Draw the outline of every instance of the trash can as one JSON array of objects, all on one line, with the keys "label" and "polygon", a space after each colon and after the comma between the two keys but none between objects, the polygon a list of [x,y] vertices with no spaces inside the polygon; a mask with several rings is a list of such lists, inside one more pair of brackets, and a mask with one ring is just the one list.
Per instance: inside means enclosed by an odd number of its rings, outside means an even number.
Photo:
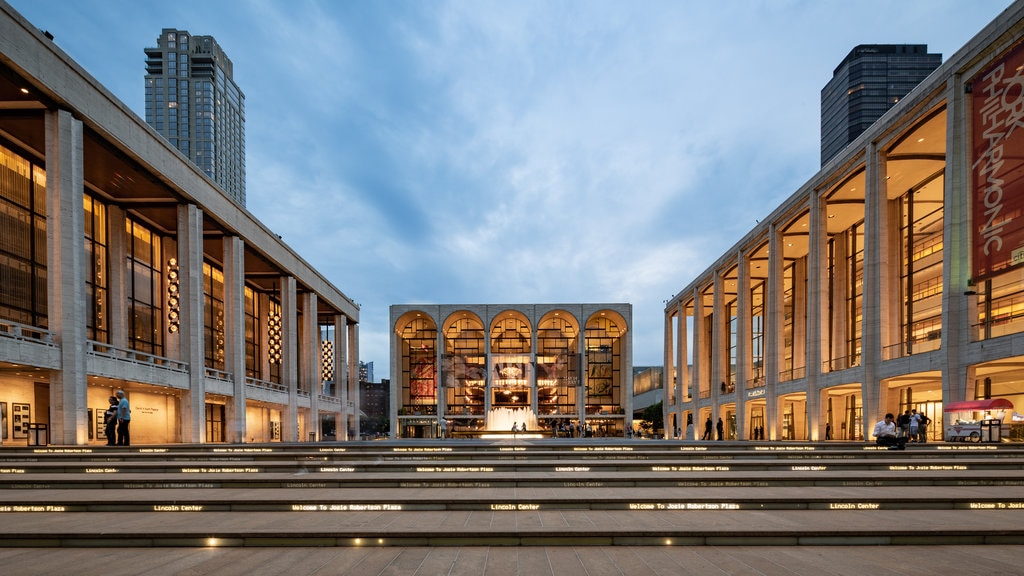
[{"label": "trash can", "polygon": [[1001,442],[1001,431],[1002,421],[998,419],[988,419],[980,421],[981,431],[981,442]]},{"label": "trash can", "polygon": [[44,423],[27,423],[26,428],[28,435],[27,442],[29,446],[44,446],[48,445],[48,424]]}]

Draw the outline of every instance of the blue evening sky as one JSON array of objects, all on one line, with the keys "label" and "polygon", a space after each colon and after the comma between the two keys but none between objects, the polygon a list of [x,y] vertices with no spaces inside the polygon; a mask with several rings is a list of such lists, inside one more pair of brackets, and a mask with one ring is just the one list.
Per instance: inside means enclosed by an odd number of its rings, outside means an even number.
[{"label": "blue evening sky", "polygon": [[360,306],[360,360],[375,362],[376,379],[389,377],[389,305],[403,303],[525,303],[632,302],[634,365],[661,365],[664,303],[819,170],[819,92],[854,45],[868,43],[924,43],[947,59],[1011,4],[1010,0],[551,0],[547,1],[325,0],[7,0],[136,113],[144,117],[144,53],[165,27],[214,36],[234,63],[234,79],[246,96],[247,208]]}]

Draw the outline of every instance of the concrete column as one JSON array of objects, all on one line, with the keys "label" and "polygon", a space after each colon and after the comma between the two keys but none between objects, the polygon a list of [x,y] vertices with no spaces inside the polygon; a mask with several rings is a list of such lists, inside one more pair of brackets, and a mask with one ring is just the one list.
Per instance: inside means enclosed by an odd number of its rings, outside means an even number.
[{"label": "concrete column", "polygon": [[784,277],[784,262],[782,232],[774,222],[769,225],[769,249],[768,276],[766,281],[765,320],[765,356],[766,400],[765,414],[766,426],[765,440],[779,440],[782,422],[777,394],[784,339]]},{"label": "concrete column", "polygon": [[709,366],[711,387],[712,408],[713,420],[717,421],[720,416],[722,390],[721,385],[725,378],[725,364],[729,361],[726,344],[728,319],[726,317],[723,293],[724,289],[723,277],[720,269],[713,272],[712,317],[710,351],[711,366]]},{"label": "concrete column", "polygon": [[675,364],[673,356],[674,341],[673,325],[673,313],[666,309],[663,319],[663,368],[662,388],[664,396],[663,407],[663,420],[667,431],[671,427],[672,415],[679,410],[680,398],[675,392],[677,383],[673,377],[675,370]]},{"label": "concrete column", "polygon": [[119,348],[128,348],[128,309],[125,304],[128,298],[129,269],[125,264],[127,255],[126,242],[126,218],[124,209],[111,205],[107,207],[107,229],[108,292],[107,320],[110,333],[110,343]]},{"label": "concrete column", "polygon": [[[307,429],[307,438],[311,432],[314,440],[319,440],[322,436],[321,431],[319,407],[320,383],[320,372],[319,367],[320,345],[318,317],[318,298],[314,292],[309,291],[302,294],[301,299],[303,314],[302,318],[300,356],[302,367],[299,372],[302,383],[302,388],[309,391],[310,397],[310,405],[309,414],[311,421]],[[300,439],[304,441],[308,439],[304,437]]]},{"label": "concrete column", "polygon": [[586,383],[589,367],[587,363],[585,330],[586,318],[581,318],[579,314],[574,313],[574,318],[579,326],[577,348],[580,352],[579,357],[579,378],[577,384],[577,403],[578,425],[584,424],[586,419],[586,393],[587,395]]},{"label": "concrete column", "polygon": [[942,369],[943,403],[973,399],[973,389],[966,384],[974,381],[974,367],[968,368],[967,356],[974,349],[971,324],[978,319],[978,296],[970,293],[978,290],[971,280],[970,204],[971,195],[967,192],[970,188],[971,171],[968,142],[969,132],[961,128],[969,125],[967,119],[970,112],[970,97],[965,95],[962,76],[955,76],[947,85],[946,94],[947,110],[946,151],[946,167],[944,189],[943,282],[942,307],[944,311],[942,322]]},{"label": "concrete column", "polygon": [[882,261],[888,241],[888,235],[886,211],[888,204],[887,199],[884,167],[880,162],[881,153],[874,144],[868,144],[865,151],[866,167],[863,279],[862,349],[863,385],[864,397],[862,422],[864,437],[870,440],[874,422],[880,419],[878,414],[884,414],[887,401],[885,387],[880,383],[879,368],[881,361],[881,344],[880,331],[882,314],[891,312],[886,309],[882,295],[882,283],[885,273]]},{"label": "concrete column", "polygon": [[298,355],[297,300],[296,279],[290,276],[282,276],[279,294],[282,320],[281,332],[282,348],[281,373],[282,384],[288,391],[288,404],[282,419],[282,441],[287,442],[297,442],[299,438],[298,389],[299,384],[298,375],[299,360]]},{"label": "concrete column", "polygon": [[[348,353],[348,329],[347,320],[342,314],[335,317],[335,380],[337,393],[340,397],[342,418],[339,423],[339,438],[345,440],[353,440],[349,431],[354,431],[352,424],[353,408],[357,399],[351,392],[349,388]],[[392,423],[391,432],[393,439],[397,422],[395,418],[397,412],[396,395],[394,387],[397,381],[393,376],[390,400],[390,416]],[[396,358],[391,358],[392,370],[395,370]],[[393,329],[391,332],[392,338],[396,337]]]},{"label": "concrete column", "polygon": [[[699,393],[703,383],[707,381],[704,352],[708,346],[704,336],[706,332],[704,328],[705,324],[703,300],[700,288],[695,288],[693,292],[694,312],[694,334],[692,338],[693,344],[693,362],[691,391],[697,393],[693,396],[695,406],[699,407],[704,401]],[[695,412],[695,428],[699,425],[702,435],[703,431],[703,422],[698,422],[699,414]]]},{"label": "concrete column", "polygon": [[[190,389],[183,394],[181,410],[182,441],[188,443],[202,443],[206,441],[205,410],[205,369],[204,322],[202,209],[193,204],[178,205],[177,240],[177,254],[180,276],[180,295],[181,319],[179,335],[181,361],[189,366]],[[166,261],[162,267],[166,269]]]},{"label": "concrete column", "polygon": [[347,325],[346,354],[346,379],[349,392],[349,399],[352,405],[351,409],[352,419],[352,429],[355,433],[355,439],[360,438],[361,430],[360,418],[361,402],[361,394],[358,373],[359,349],[358,344],[359,340],[358,323],[352,322]]},{"label": "concrete column", "polygon": [[336,425],[336,440],[348,440],[348,419],[349,411],[347,406],[348,392],[346,388],[347,380],[345,376],[345,362],[339,362],[339,358],[345,358],[345,351],[343,350],[344,334],[346,328],[344,315],[336,313],[333,317],[333,332],[334,336],[333,347],[334,354],[332,360],[331,370],[334,380],[334,389],[333,396],[339,399],[339,409],[335,415]]},{"label": "concrete column", "polygon": [[246,402],[245,311],[244,242],[238,236],[226,236],[223,240],[223,257],[225,328],[225,369],[232,379],[233,395],[227,405],[226,423],[227,441],[235,443],[245,442],[246,438]]},{"label": "concrete column", "polygon": [[824,300],[823,291],[827,286],[824,276],[826,271],[824,260],[827,235],[826,231],[827,215],[825,206],[817,192],[811,192],[810,197],[808,251],[806,277],[806,297],[808,316],[805,352],[806,356],[808,439],[813,440],[824,439],[824,414],[822,408],[822,391],[819,384],[822,367],[822,335],[826,331],[827,311],[823,305]]},{"label": "concrete column", "polygon": [[84,220],[83,192],[84,188],[83,125],[66,110],[45,112],[47,233],[48,317],[49,328],[60,350],[61,369],[51,372],[49,391],[50,414],[38,414],[38,407],[31,416],[34,422],[50,422],[51,442],[72,445],[86,444],[88,440],[86,365],[86,299],[81,295],[85,283]]},{"label": "concrete column", "polygon": [[735,396],[736,400],[736,428],[737,439],[746,439],[746,392],[752,369],[751,344],[752,335],[749,261],[746,253],[739,251],[736,256],[737,264],[737,346],[736,355],[737,359]]},{"label": "concrete column", "polygon": [[[678,361],[676,367],[677,396],[680,407],[686,405],[689,399],[690,384],[690,373],[687,359],[689,354],[686,304],[684,300],[680,300],[678,312],[679,320],[677,324],[677,357]],[[680,429],[686,434],[687,427],[682,408],[680,408],[679,412]],[[691,433],[689,440],[694,440]]]}]

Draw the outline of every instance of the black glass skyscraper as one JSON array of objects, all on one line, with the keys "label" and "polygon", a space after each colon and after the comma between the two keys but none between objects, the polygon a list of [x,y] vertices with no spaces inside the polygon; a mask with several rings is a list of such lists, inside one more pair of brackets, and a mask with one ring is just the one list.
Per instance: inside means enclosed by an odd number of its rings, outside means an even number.
[{"label": "black glass skyscraper", "polygon": [[928,54],[927,45],[906,45],[872,44],[859,45],[852,50],[834,71],[832,78],[821,91],[821,165],[825,163],[856,138],[941,64],[942,54]]}]

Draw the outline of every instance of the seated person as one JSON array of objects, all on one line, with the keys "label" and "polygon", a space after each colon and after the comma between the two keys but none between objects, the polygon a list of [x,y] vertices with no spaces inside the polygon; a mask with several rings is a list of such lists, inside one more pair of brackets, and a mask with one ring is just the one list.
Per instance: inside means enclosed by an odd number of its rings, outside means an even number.
[{"label": "seated person", "polygon": [[884,419],[875,424],[873,434],[876,438],[876,444],[880,446],[886,446],[891,449],[905,450],[907,437],[897,435],[897,429],[892,413],[887,413]]}]

